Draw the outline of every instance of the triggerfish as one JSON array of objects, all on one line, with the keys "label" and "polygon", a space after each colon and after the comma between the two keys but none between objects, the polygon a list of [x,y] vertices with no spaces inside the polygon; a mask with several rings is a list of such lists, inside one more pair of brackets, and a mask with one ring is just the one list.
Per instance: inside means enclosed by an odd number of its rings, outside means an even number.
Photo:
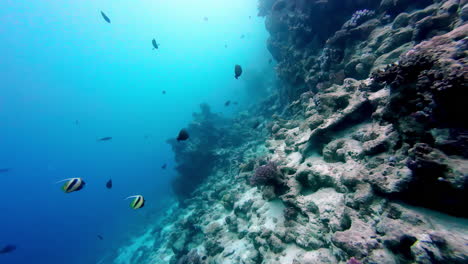
[{"label": "triggerfish", "polygon": [[81,190],[85,185],[85,183],[82,178],[68,178],[70,179],[66,179],[56,182],[58,183],[66,181],[67,182],[63,185],[62,189],[65,193],[69,193]]},{"label": "triggerfish", "polygon": [[235,65],[235,77],[237,80],[239,76],[240,77],[242,73],[242,67],[239,65]]},{"label": "triggerfish", "polygon": [[106,188],[111,189],[112,189],[113,183],[111,178],[106,184]]},{"label": "triggerfish", "polygon": [[139,209],[143,207],[145,203],[144,197],[141,195],[134,195],[126,198],[125,200],[132,198],[134,198],[130,205],[131,208],[137,210],[135,209]]},{"label": "triggerfish", "polygon": [[189,137],[189,136],[188,132],[184,129],[180,130],[180,131],[176,139],[178,141],[184,141],[188,139]]}]

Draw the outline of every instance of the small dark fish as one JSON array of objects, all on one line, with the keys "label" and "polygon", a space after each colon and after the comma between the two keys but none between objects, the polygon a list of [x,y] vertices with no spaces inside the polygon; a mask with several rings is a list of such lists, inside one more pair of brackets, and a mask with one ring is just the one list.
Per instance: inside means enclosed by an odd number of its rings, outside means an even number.
[{"label": "small dark fish", "polygon": [[270,58],[268,62],[269,62],[270,65],[272,63],[272,59]]},{"label": "small dark fish", "polygon": [[155,39],[152,40],[153,50],[155,49],[158,49],[159,47],[159,46]]},{"label": "small dark fish", "polygon": [[107,23],[111,23],[111,22],[108,16],[102,11],[101,10],[101,14],[104,19]]},{"label": "small dark fish", "polygon": [[105,137],[98,139],[98,141],[108,141],[112,140],[112,137]]},{"label": "small dark fish", "polygon": [[204,19],[204,21],[208,21],[208,17],[205,16]]},{"label": "small dark fish", "polygon": [[103,237],[101,235],[97,235],[97,237],[101,240],[103,240]]},{"label": "small dark fish", "polygon": [[0,173],[6,173],[10,171],[10,168],[0,168]]},{"label": "small dark fish", "polygon": [[245,35],[243,33],[240,38],[243,39],[245,38]]},{"label": "small dark fish", "polygon": [[188,132],[184,129],[182,129],[179,133],[177,139],[176,137],[177,141],[184,141],[188,139],[189,137],[189,136]]},{"label": "small dark fish", "polygon": [[4,247],[0,249],[0,254],[3,254],[10,253],[16,250],[18,248],[14,245],[8,245],[4,246]]},{"label": "small dark fish", "polygon": [[111,189],[112,189],[113,183],[111,178],[106,184],[106,188]]},{"label": "small dark fish", "polygon": [[228,47],[226,43],[224,46],[226,49]]},{"label": "small dark fish", "polygon": [[78,125],[79,125],[79,121],[77,120],[75,120],[75,124]]},{"label": "small dark fish", "polygon": [[226,106],[226,107],[230,105],[231,101],[229,100],[227,101],[226,101],[224,105]]},{"label": "small dark fish", "polygon": [[166,91],[164,90],[163,89],[162,94],[166,94]]},{"label": "small dark fish", "polygon": [[239,65],[235,65],[235,77],[237,80],[239,76],[240,77],[242,73],[242,67]]},{"label": "small dark fish", "polygon": [[167,168],[167,164],[165,163],[160,167],[164,170]]}]

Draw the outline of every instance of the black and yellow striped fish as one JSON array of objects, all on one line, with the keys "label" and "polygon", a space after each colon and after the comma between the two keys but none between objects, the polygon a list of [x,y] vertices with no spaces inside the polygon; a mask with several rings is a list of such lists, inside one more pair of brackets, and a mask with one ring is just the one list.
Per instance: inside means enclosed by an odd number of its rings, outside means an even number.
[{"label": "black and yellow striped fish", "polygon": [[85,185],[85,183],[82,178],[68,178],[70,179],[65,179],[58,182],[57,183],[65,181],[67,182],[62,186],[62,190],[66,193],[69,193],[81,190]]},{"label": "black and yellow striped fish", "polygon": [[134,195],[126,198],[127,199],[134,198],[130,205],[131,208],[135,209],[139,209],[143,207],[145,203],[144,197],[141,195]]}]

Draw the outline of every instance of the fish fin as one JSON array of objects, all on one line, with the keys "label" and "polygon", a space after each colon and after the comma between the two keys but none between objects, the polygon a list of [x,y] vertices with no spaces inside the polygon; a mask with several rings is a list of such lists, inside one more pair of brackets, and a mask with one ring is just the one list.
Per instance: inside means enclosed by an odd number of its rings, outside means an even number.
[{"label": "fish fin", "polygon": [[54,184],[60,183],[66,181],[73,179],[75,178],[66,178],[68,179],[64,179],[56,182]]},{"label": "fish fin", "polygon": [[130,196],[124,199],[125,200],[132,198],[138,197],[140,195],[133,195],[131,196]]}]

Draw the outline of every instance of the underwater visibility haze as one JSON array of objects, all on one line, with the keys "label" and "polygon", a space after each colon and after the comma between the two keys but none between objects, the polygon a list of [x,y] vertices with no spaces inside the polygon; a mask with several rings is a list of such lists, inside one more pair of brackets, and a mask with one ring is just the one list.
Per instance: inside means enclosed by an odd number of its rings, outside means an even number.
[{"label": "underwater visibility haze", "polygon": [[[191,120],[192,112],[198,111],[200,103],[208,103],[214,110],[229,116],[250,104],[245,82],[234,79],[234,65],[239,64],[256,71],[264,71],[270,57],[264,45],[267,36],[262,19],[256,16],[256,3],[249,1],[180,1],[7,1],[2,2],[0,9],[0,51],[2,59],[0,63],[1,86],[0,105],[0,169],[1,189],[0,248],[9,244],[16,245],[16,250],[8,254],[0,254],[0,263],[64,263],[95,263],[143,228],[171,199],[170,181],[174,176],[174,158],[167,139],[176,137],[180,130]],[[57,181],[80,176],[87,183],[81,191],[65,194]],[[143,194],[147,201],[144,210],[132,211],[125,197],[136,194]],[[238,101],[239,105],[227,108],[223,105],[226,100]],[[158,39],[159,49],[153,50],[152,39]],[[113,179],[113,189],[105,188],[109,179]],[[102,10],[112,22],[108,24],[101,15]],[[167,170],[160,168],[166,162]]]},{"label": "underwater visibility haze", "polygon": [[129,0],[63,1],[3,0],[0,9],[0,264],[44,263],[59,264],[287,264],[336,263],[345,264],[468,263],[468,121],[466,113],[467,91],[468,4],[467,0],[197,0]]}]

